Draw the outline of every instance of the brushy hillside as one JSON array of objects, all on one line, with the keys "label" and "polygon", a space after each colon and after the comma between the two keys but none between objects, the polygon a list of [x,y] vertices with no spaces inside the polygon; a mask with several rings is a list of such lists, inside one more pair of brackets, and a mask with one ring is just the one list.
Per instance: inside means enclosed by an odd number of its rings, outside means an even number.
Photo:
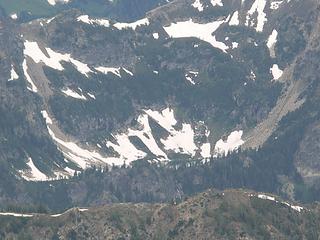
[{"label": "brushy hillside", "polygon": [[229,190],[224,192],[209,190],[179,203],[174,202],[166,204],[119,204],[87,209],[71,209],[64,213],[56,215],[50,215],[36,214],[24,217],[0,216],[0,233],[3,239],[51,239],[68,239],[72,240],[79,239],[151,239],[191,239],[229,239],[318,239],[320,235],[320,220],[318,206],[301,207],[290,204],[272,196],[239,190]]}]

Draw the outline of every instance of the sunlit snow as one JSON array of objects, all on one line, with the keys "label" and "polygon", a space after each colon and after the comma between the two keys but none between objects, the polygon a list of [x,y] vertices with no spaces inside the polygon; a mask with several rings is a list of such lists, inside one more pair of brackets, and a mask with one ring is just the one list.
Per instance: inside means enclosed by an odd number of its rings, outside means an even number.
[{"label": "sunlit snow", "polygon": [[153,33],[153,38],[155,39],[159,39],[159,33]]},{"label": "sunlit snow", "polygon": [[38,90],[36,86],[33,82],[28,72],[27,60],[25,58],[22,65],[24,74],[26,79],[31,86],[31,89],[28,85],[27,89],[33,92],[37,92]]},{"label": "sunlit snow", "polygon": [[47,0],[49,4],[54,6],[55,5],[58,3],[67,3],[71,0]]},{"label": "sunlit snow", "polygon": [[21,170],[19,171],[21,175],[25,180],[30,181],[44,181],[48,179],[46,175],[44,174],[35,166],[31,157],[29,157],[28,160],[27,165],[29,169],[25,170]]},{"label": "sunlit snow", "polygon": [[141,19],[135,22],[129,23],[121,23],[119,22],[114,24],[113,26],[118,29],[120,30],[124,29],[128,29],[130,28],[134,30],[136,30],[137,27],[145,25],[149,25],[150,23],[148,19],[146,18],[142,19]]},{"label": "sunlit snow", "polygon": [[80,94],[75,91],[71,89],[68,88],[66,89],[61,90],[65,95],[73,98],[83,100],[87,100],[87,99],[84,95]]},{"label": "sunlit snow", "polygon": [[220,155],[225,155],[229,153],[230,152],[237,150],[244,142],[242,139],[243,131],[241,130],[239,131],[235,131],[230,134],[227,138],[226,140],[220,139],[216,144],[214,149],[214,153],[219,156]]},{"label": "sunlit snow", "polygon": [[24,53],[27,57],[28,56],[33,59],[36,63],[40,63],[41,62],[50,67],[60,71],[64,70],[64,68],[61,64],[62,61],[69,62],[73,64],[79,72],[85,75],[86,77],[91,72],[92,72],[88,65],[72,58],[70,54],[63,54],[55,52],[51,49],[49,48],[45,48],[47,54],[46,56],[40,48],[37,42],[33,42],[25,41],[24,46],[25,46]]},{"label": "sunlit snow", "polygon": [[172,22],[170,26],[164,27],[164,29],[170,37],[175,38],[185,38],[194,37],[207,42],[213,46],[213,47],[218,48],[225,52],[228,48],[225,43],[217,41],[215,36],[213,35],[212,35],[222,24],[226,22],[226,20],[221,20],[208,23],[200,24],[202,23],[195,23],[191,18],[187,21],[173,23]]},{"label": "sunlit snow", "polygon": [[78,17],[77,20],[78,21],[93,25],[98,25],[106,27],[109,27],[110,25],[110,21],[106,19],[92,19],[87,15],[82,15]]},{"label": "sunlit snow", "polygon": [[240,21],[239,20],[239,12],[237,11],[235,11],[232,16],[229,22],[230,27],[231,26],[235,26],[239,25]]},{"label": "sunlit snow", "polygon": [[271,74],[272,73],[274,81],[275,80],[277,80],[282,76],[283,72],[279,67],[277,64],[273,64],[272,68],[270,70]]},{"label": "sunlit snow", "polygon": [[118,67],[104,67],[100,66],[102,67],[96,67],[95,69],[100,72],[104,74],[112,73],[113,74],[119,76],[117,77],[121,77],[120,70],[122,68]]},{"label": "sunlit snow", "polygon": [[212,0],[210,1],[213,6],[223,6],[223,4],[222,0]]},{"label": "sunlit snow", "polygon": [[186,123],[182,124],[182,129],[177,131],[174,127],[177,123],[177,122],[174,116],[173,109],[167,108],[160,112],[154,111],[150,109],[145,112],[152,118],[161,126],[169,132],[169,136],[165,139],[160,139],[166,150],[171,150],[177,153],[183,153],[188,154],[194,156],[197,147],[194,142],[194,131],[191,125]]},{"label": "sunlit snow", "polygon": [[271,57],[275,58],[273,57],[275,57],[275,52],[274,47],[277,41],[277,38],[278,34],[277,30],[274,29],[271,34],[268,38],[267,42],[267,46],[269,49]]},{"label": "sunlit snow", "polygon": [[199,1],[201,0],[195,0],[193,4],[191,5],[200,12],[202,12],[204,9],[203,4]]},{"label": "sunlit snow", "polygon": [[10,78],[9,77],[8,81],[12,81],[18,79],[19,77],[15,70],[13,65],[11,65]]},{"label": "sunlit snow", "polygon": [[[256,29],[257,32],[262,32],[264,27],[265,22],[267,21],[266,14],[264,11],[266,4],[266,0],[255,0],[246,17],[246,25],[251,27],[256,25],[255,29]],[[255,19],[251,18],[256,14],[257,14],[257,18]]]}]

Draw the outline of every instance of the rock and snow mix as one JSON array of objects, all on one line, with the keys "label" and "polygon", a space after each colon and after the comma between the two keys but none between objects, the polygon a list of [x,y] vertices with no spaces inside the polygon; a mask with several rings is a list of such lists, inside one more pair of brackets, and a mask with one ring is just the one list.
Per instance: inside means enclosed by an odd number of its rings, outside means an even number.
[{"label": "rock and snow mix", "polygon": [[[246,26],[250,26],[251,27],[256,26],[255,28],[257,32],[262,32],[264,27],[265,22],[267,21],[266,14],[264,11],[267,1],[265,0],[255,0],[255,1],[248,12],[246,18]],[[255,19],[252,17],[256,16],[254,15],[257,14],[257,18]]]},{"label": "rock and snow mix", "polygon": [[198,76],[199,72],[197,71],[188,71],[185,75],[186,80],[192,84],[193,85],[197,84],[195,83],[194,78],[195,78]]},{"label": "rock and snow mix", "polygon": [[138,137],[142,142],[158,160],[162,159],[164,160],[168,160],[167,155],[161,150],[153,136],[152,131],[149,124],[149,118],[147,114],[141,114],[137,120],[140,126],[139,130],[133,129],[128,129],[128,133],[117,134],[114,138],[117,144],[113,143],[110,141],[107,142],[107,147],[110,147],[120,155],[120,159],[129,163],[135,160],[143,158],[147,156],[145,152],[138,150],[134,144],[130,141],[130,137]]},{"label": "rock and snow mix", "polygon": [[193,20],[191,19],[187,20],[189,21],[184,21],[173,23],[172,22],[170,26],[164,27],[164,29],[170,37],[175,38],[185,38],[194,37],[206,42],[207,42],[213,46],[213,47],[218,48],[225,52],[228,48],[228,47],[225,43],[217,41],[215,36],[213,35],[212,35],[221,25],[229,20],[228,18],[225,20],[220,20],[208,23],[204,23],[204,24],[193,22]]},{"label": "rock and snow mix", "polygon": [[34,165],[33,161],[29,156],[28,160],[27,165],[29,169],[25,170],[21,170],[19,171],[21,175],[25,180],[30,181],[43,181],[48,180],[48,177],[44,174]]},{"label": "rock and snow mix", "polygon": [[46,111],[42,111],[41,114],[42,112],[43,117],[46,121],[48,131],[53,140],[57,143],[58,147],[62,152],[67,159],[77,164],[80,168],[84,169],[88,167],[92,166],[92,164],[102,164],[100,163],[115,164],[119,165],[123,163],[118,161],[120,160],[112,157],[108,158],[102,156],[98,153],[94,151],[91,151],[84,149],[73,142],[63,140],[56,136],[56,135],[53,130],[53,122]]},{"label": "rock and snow mix", "polygon": [[242,139],[243,131],[239,130],[241,131],[235,131],[230,134],[225,141],[222,139],[219,140],[216,144],[214,150],[215,156],[225,155],[229,153],[230,152],[237,150],[244,142]]},{"label": "rock and snow mix", "polygon": [[61,62],[69,62],[73,64],[78,71],[88,77],[88,74],[92,72],[88,65],[72,58],[70,54],[63,54],[56,52],[49,48],[45,48],[46,54],[41,50],[37,42],[35,42],[25,41],[24,46],[25,47],[24,51],[24,55],[30,57],[34,62],[39,63],[43,63],[48,66],[52,68],[60,71],[64,70],[64,68],[61,64]]},{"label": "rock and snow mix", "polygon": [[272,73],[274,81],[275,80],[277,80],[282,76],[283,72],[279,67],[277,64],[273,64],[272,68],[270,70],[271,74]]},{"label": "rock and snow mix", "polygon": [[106,19],[92,19],[87,15],[82,15],[77,18],[77,21],[83,22],[91,25],[98,25],[106,27],[109,27],[110,25],[110,21]]}]

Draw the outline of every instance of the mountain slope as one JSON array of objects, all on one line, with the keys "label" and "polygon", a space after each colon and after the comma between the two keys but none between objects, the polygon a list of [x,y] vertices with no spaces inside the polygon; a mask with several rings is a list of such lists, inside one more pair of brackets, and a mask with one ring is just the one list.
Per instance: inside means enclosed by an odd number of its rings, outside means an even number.
[{"label": "mountain slope", "polygon": [[122,204],[89,209],[75,208],[61,214],[50,215],[34,214],[23,215],[6,213],[0,213],[0,218],[7,223],[1,224],[0,229],[3,239],[19,238],[28,239],[139,239],[143,238],[152,239],[317,239],[319,235],[319,221],[318,206],[314,205],[312,209],[294,205],[277,198],[263,194],[257,194],[250,192],[233,190],[222,192],[210,190],[176,204]]},{"label": "mountain slope", "polygon": [[[25,186],[45,188],[52,183],[29,184],[22,181],[43,181],[73,176],[77,172],[95,166],[102,168],[134,164],[135,160],[145,160],[161,165],[190,167],[190,179],[187,174],[189,170],[181,173],[179,183],[195,179],[204,175],[207,161],[214,162],[214,167],[208,169],[216,178],[193,188],[194,193],[206,187],[245,187],[277,193],[288,198],[307,201],[319,198],[318,191],[318,139],[317,135],[319,115],[317,106],[319,14],[317,1],[206,1],[176,0],[155,8],[161,2],[151,2],[141,13],[153,8],[142,19],[129,21],[108,15],[90,14],[79,7],[70,11],[69,5],[55,5],[59,10],[54,18],[39,18],[26,22],[8,17],[5,13],[1,12],[1,73],[1,95],[3,99],[1,106],[1,150],[4,202],[25,191]],[[168,200],[170,194],[177,194],[176,185],[172,181],[169,188],[171,193],[155,199]],[[33,204],[34,198],[21,194],[18,203],[27,199]],[[118,1],[110,4],[129,6],[126,2]],[[12,194],[9,186],[15,186]],[[84,202],[90,204],[93,198]],[[123,170],[123,175],[131,171]],[[66,199],[70,195],[64,192]]]}]

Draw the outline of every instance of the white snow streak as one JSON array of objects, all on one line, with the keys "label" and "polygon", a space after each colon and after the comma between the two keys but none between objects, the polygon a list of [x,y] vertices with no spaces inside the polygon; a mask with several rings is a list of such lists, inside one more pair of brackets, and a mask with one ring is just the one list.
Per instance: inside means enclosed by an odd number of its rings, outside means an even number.
[{"label": "white snow streak", "polygon": [[121,77],[120,70],[122,68],[118,67],[104,67],[100,66],[102,67],[96,67],[95,69],[100,72],[104,74],[112,73],[113,74],[119,76],[117,77]]},{"label": "white snow streak", "polygon": [[113,26],[118,29],[120,30],[127,29],[132,28],[130,29],[136,30],[137,27],[145,25],[149,25],[150,23],[148,19],[146,18],[142,19],[141,19],[135,22],[129,23],[121,23],[119,22],[114,24]]},{"label": "white snow streak", "polygon": [[71,89],[67,88],[67,89],[61,91],[67,96],[69,96],[73,98],[83,100],[87,100],[87,98],[83,95],[78,93]]},{"label": "white snow streak", "polygon": [[38,90],[36,86],[33,82],[28,72],[27,60],[25,58],[22,65],[24,74],[26,79],[31,86],[31,89],[28,85],[27,89],[33,92],[37,92]]}]

